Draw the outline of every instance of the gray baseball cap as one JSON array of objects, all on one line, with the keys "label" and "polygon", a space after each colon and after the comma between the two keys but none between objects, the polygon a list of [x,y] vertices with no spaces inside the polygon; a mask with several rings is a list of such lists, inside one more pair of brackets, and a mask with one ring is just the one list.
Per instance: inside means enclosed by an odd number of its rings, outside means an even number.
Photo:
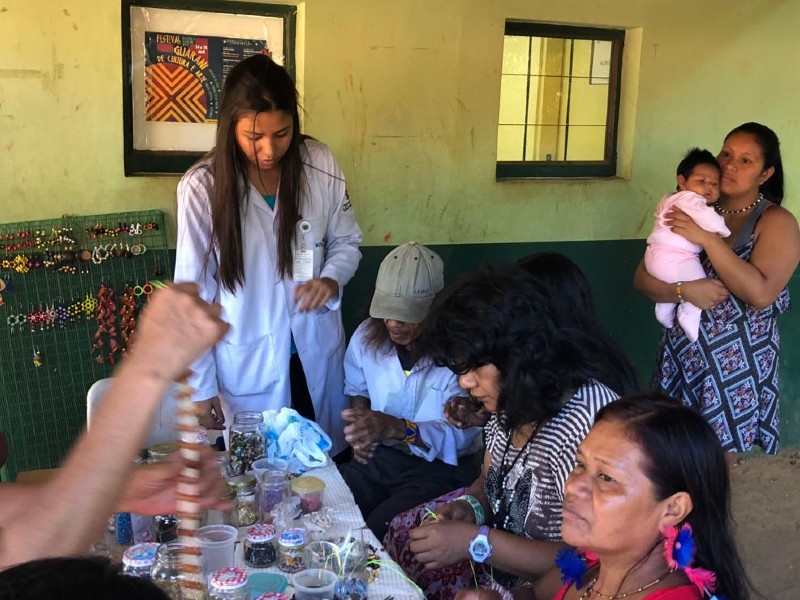
[{"label": "gray baseball cap", "polygon": [[423,321],[435,296],[444,287],[443,264],[441,257],[425,246],[412,241],[397,247],[389,253],[380,265],[377,276],[375,290],[370,309],[370,316],[374,318],[391,319],[411,323],[419,323]]}]

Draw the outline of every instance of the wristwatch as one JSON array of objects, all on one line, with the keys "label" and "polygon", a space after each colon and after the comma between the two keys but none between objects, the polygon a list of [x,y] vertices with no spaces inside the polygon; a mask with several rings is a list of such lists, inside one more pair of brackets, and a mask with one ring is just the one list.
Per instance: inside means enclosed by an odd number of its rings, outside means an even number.
[{"label": "wristwatch", "polygon": [[470,543],[468,550],[473,560],[479,563],[485,562],[492,554],[492,547],[488,539],[489,529],[486,525],[480,527],[477,533]]}]

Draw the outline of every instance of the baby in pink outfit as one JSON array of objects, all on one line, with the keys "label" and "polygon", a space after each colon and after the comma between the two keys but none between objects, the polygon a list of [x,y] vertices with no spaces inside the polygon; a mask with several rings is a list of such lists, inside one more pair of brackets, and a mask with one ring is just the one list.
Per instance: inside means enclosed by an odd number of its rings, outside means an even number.
[{"label": "baby in pink outfit", "polygon": [[[665,222],[666,215],[674,208],[679,208],[693,219],[696,224],[707,231],[727,237],[731,234],[726,226],[722,215],[717,213],[713,205],[719,198],[720,168],[714,156],[708,151],[695,148],[687,153],[677,168],[677,192],[663,197],[657,206],[653,229],[647,240],[648,245],[645,254],[645,267],[649,274],[662,281],[672,283],[701,279],[707,276],[698,257],[701,247],[672,232]],[[688,302],[679,303],[657,303],[655,307],[656,318],[664,327],[671,328],[677,312],[677,319],[690,341],[695,342],[698,337],[701,312],[700,308]]]}]

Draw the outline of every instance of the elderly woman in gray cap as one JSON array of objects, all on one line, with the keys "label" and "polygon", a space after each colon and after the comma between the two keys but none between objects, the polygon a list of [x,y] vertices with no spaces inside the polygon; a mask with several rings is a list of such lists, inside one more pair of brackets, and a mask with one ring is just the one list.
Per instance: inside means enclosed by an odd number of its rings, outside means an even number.
[{"label": "elderly woman in gray cap", "polygon": [[354,453],[354,461],[341,466],[341,473],[351,489],[368,525],[379,539],[383,538],[389,522],[397,514],[454,489],[468,485],[477,476],[479,461],[475,451],[480,444],[480,428],[460,430],[442,419],[443,406],[451,397],[463,393],[453,372],[449,368],[436,366],[419,348],[416,341],[433,298],[443,287],[443,262],[437,254],[421,244],[410,242],[393,249],[381,263],[368,319],[361,323],[351,339],[345,358],[345,393],[351,406],[341,413],[347,424],[343,432]]}]

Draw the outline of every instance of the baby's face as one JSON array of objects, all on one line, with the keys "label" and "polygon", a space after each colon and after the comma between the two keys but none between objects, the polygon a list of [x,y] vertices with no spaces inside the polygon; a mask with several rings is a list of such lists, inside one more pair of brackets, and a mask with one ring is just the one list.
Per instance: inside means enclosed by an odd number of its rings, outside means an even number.
[{"label": "baby's face", "polygon": [[678,176],[678,186],[680,190],[686,190],[691,191],[706,198],[708,205],[715,203],[719,197],[719,186],[720,174],[718,169],[708,164],[700,164],[695,167],[689,177],[684,179],[682,176]]}]

